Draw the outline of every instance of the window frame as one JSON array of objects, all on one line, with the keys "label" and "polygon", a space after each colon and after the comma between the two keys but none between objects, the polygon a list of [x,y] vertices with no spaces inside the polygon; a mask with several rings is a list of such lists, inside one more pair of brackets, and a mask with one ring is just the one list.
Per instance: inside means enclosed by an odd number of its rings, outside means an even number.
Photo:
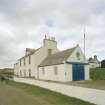
[{"label": "window frame", "polygon": [[76,52],[76,56],[78,60],[80,60],[80,56],[81,56],[80,52]]},{"label": "window frame", "polygon": [[24,70],[24,77],[26,77],[26,70]]},{"label": "window frame", "polygon": [[26,64],[26,59],[24,57],[24,67]]},{"label": "window frame", "polygon": [[20,69],[20,77],[22,77],[22,71]]},{"label": "window frame", "polygon": [[20,61],[20,66],[22,66],[21,62],[21,58]]},{"label": "window frame", "polygon": [[58,75],[58,67],[56,66],[54,66],[54,75]]},{"label": "window frame", "polygon": [[29,76],[30,78],[31,76],[31,69],[28,70]]},{"label": "window frame", "polygon": [[42,74],[45,75],[45,68],[43,66],[42,70]]},{"label": "window frame", "polygon": [[29,64],[31,64],[31,56],[29,54]]}]

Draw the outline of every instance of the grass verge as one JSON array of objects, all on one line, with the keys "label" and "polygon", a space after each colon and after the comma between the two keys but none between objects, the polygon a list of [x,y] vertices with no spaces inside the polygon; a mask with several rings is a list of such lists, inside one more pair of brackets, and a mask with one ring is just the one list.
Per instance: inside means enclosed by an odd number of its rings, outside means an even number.
[{"label": "grass verge", "polygon": [[9,85],[14,87],[17,88],[21,89],[27,93],[33,95],[41,100],[42,99],[43,99],[49,103],[49,104],[56,105],[95,105],[93,104],[88,102],[82,101],[82,100],[71,97],[69,97],[65,95],[63,95],[59,93],[55,92],[42,88],[35,86],[22,83],[15,82],[11,81],[8,82]]}]

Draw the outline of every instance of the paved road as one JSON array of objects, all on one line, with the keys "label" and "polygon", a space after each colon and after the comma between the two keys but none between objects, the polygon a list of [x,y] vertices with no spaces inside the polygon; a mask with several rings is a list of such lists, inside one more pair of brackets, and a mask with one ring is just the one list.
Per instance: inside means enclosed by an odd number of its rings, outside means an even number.
[{"label": "paved road", "polygon": [[50,105],[45,101],[41,99],[40,101],[37,97],[36,97],[28,94],[23,91],[20,89],[7,85],[4,83],[0,83],[0,105]]},{"label": "paved road", "polygon": [[105,91],[103,90],[93,89],[81,87],[68,85],[55,83],[48,82],[42,81],[40,81],[32,79],[18,78],[14,77],[14,80],[19,82],[28,83],[26,84],[31,84],[46,88],[50,90],[58,92],[66,95],[69,96],[75,97],[89,102],[94,103],[98,105],[105,105]]}]

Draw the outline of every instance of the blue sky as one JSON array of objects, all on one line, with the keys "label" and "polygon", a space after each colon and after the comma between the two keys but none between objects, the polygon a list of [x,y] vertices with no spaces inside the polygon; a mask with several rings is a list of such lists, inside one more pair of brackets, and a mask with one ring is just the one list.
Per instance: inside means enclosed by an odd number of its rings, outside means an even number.
[{"label": "blue sky", "polygon": [[83,50],[83,44],[84,26],[85,24],[86,32],[86,54],[87,58],[92,56],[97,55],[100,60],[105,59],[105,6],[105,0],[0,0],[0,67],[12,67],[14,63],[15,63],[17,59],[24,55],[25,48],[28,47],[33,48],[37,48],[41,46],[45,33],[49,36],[54,36],[58,42],[58,48],[61,50],[69,48],[74,46],[78,43]]}]

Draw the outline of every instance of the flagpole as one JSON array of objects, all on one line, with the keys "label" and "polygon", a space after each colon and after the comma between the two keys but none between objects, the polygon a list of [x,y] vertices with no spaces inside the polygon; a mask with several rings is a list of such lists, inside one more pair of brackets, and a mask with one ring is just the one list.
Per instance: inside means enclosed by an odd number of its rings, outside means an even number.
[{"label": "flagpole", "polygon": [[86,51],[86,44],[85,37],[86,39],[85,30],[85,25],[84,28],[84,59],[85,61]]}]

